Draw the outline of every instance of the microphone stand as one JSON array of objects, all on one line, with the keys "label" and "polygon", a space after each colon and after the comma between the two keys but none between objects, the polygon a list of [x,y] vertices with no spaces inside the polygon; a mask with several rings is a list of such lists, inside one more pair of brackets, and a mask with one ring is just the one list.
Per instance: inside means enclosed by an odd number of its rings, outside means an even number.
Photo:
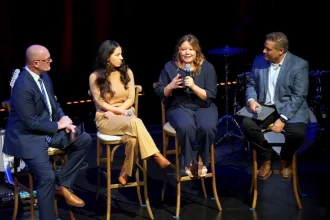
[{"label": "microphone stand", "polygon": [[[223,56],[225,57],[225,106],[226,114],[220,118],[217,124],[217,128],[220,125],[223,120],[225,120],[226,124],[225,129],[225,133],[222,137],[217,140],[215,140],[215,144],[214,145],[216,146],[221,143],[225,140],[227,139],[238,138],[244,141],[245,139],[244,135],[239,125],[233,116],[228,114],[228,76],[229,72],[228,63],[228,55]],[[236,134],[232,131],[229,132],[229,120],[237,127],[240,134],[241,135]],[[250,149],[249,144],[247,141],[246,144],[249,145],[245,148],[248,150]],[[234,154],[233,143],[232,145],[232,151]],[[236,107],[236,103],[234,103],[235,106]],[[235,107],[235,109],[236,112],[236,108]]]}]

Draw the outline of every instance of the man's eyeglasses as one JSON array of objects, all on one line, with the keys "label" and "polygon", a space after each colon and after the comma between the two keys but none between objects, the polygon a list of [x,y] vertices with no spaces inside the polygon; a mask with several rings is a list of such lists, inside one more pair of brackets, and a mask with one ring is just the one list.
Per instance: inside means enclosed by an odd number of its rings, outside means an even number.
[{"label": "man's eyeglasses", "polygon": [[52,61],[51,57],[48,58],[43,60],[34,60],[37,61],[41,61],[47,63],[53,62]]}]

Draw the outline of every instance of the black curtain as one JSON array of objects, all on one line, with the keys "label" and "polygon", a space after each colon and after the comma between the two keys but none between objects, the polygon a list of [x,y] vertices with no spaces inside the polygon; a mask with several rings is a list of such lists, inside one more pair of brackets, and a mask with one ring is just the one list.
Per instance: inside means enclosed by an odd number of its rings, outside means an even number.
[{"label": "black curtain", "polygon": [[[54,61],[50,72],[58,99],[64,105],[69,101],[87,99],[88,78],[93,70],[93,63],[98,47],[103,40],[110,39],[118,41],[122,46],[125,58],[134,73],[136,84],[142,85],[144,96],[141,96],[140,115],[147,124],[160,124],[160,107],[149,102],[160,104],[158,98],[153,94],[152,83],[157,80],[163,65],[172,57],[176,41],[184,34],[191,33],[197,36],[200,41],[203,51],[216,68],[219,82],[224,81],[224,59],[220,56],[211,56],[206,52],[210,49],[225,46],[247,48],[246,53],[229,57],[230,63],[230,80],[234,80],[240,72],[249,70],[254,56],[262,52],[265,35],[272,31],[283,31],[288,35],[290,42],[290,51],[308,60],[312,69],[325,69],[329,68],[328,56],[329,46],[326,33],[328,24],[327,8],[324,3],[293,1],[290,4],[283,0],[268,0],[200,1],[181,1],[177,0],[157,1],[142,1],[124,0],[120,1],[102,0],[88,0],[84,1],[74,0],[40,1],[42,0],[18,1],[3,0],[0,4],[0,22],[1,26],[0,43],[1,58],[0,63],[1,80],[0,87],[0,101],[8,99],[10,94],[9,83],[13,69],[24,67],[25,58],[24,54],[27,47],[32,44],[42,44],[48,48]],[[223,89],[219,88],[219,109],[220,113],[224,111]]]}]

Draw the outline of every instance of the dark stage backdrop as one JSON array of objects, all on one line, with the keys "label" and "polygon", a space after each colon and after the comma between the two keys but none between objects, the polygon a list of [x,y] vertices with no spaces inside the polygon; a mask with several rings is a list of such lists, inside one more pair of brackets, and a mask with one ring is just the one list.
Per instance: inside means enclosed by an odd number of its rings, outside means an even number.
[{"label": "dark stage backdrop", "polygon": [[[329,69],[329,49],[328,38],[326,34],[329,21],[329,14],[325,3],[318,1],[310,2],[275,0],[189,1],[170,0],[164,1],[104,0],[87,0],[83,1],[73,0],[39,1],[35,0],[23,1],[3,0],[0,4],[0,22],[1,26],[0,43],[0,51],[1,55],[0,64],[1,79],[0,88],[0,101],[8,99],[10,94],[9,83],[13,69],[24,67],[25,49],[32,44],[41,44],[49,48],[53,61],[50,73],[54,83],[59,102],[63,105],[64,110],[70,111],[67,101],[87,99],[88,78],[93,69],[93,62],[98,47],[103,40],[110,39],[118,41],[122,46],[125,58],[134,73],[136,84],[142,84],[144,94],[140,100],[140,117],[149,125],[160,123],[160,107],[158,98],[153,94],[152,83],[157,80],[160,72],[164,64],[171,59],[177,39],[187,33],[192,33],[198,37],[205,55],[216,67],[219,82],[224,81],[224,57],[208,55],[207,50],[225,46],[246,48],[247,52],[229,57],[229,77],[231,81],[236,79],[237,74],[248,71],[255,55],[262,52],[265,35],[269,32],[276,31],[283,31],[288,35],[290,42],[290,51],[310,61],[310,70]],[[224,113],[224,88],[219,86],[218,101],[220,115]],[[74,115],[74,110],[69,112]]]}]

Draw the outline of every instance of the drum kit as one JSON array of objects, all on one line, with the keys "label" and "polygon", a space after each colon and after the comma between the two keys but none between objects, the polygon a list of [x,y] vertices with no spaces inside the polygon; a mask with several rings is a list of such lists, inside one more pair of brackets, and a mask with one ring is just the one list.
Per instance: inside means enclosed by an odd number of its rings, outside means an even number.
[{"label": "drum kit", "polygon": [[[221,137],[216,138],[215,142],[215,146],[219,145],[219,144],[224,142],[229,139],[236,138],[240,139],[240,140],[244,141],[244,135],[241,129],[234,116],[229,114],[229,103],[228,105],[229,99],[229,88],[228,84],[229,70],[229,66],[228,57],[231,56],[243,53],[247,50],[243,48],[232,48],[227,45],[223,48],[217,48],[209,50],[208,53],[212,55],[222,56],[224,57],[225,65],[225,115],[220,118],[218,122],[217,126],[223,122],[221,121],[225,121],[226,124],[225,129],[225,133],[220,136]],[[234,111],[236,114],[236,93],[234,96]],[[230,121],[236,128],[237,129],[233,129],[229,130],[229,125]],[[249,149],[249,146],[246,148]]]},{"label": "drum kit", "polygon": [[[235,117],[237,109],[244,107],[245,103],[245,91],[247,87],[247,83],[250,77],[250,72],[243,72],[236,75],[236,83],[234,89],[234,96],[233,105],[234,109],[233,115],[229,114],[229,102],[228,98],[229,96],[228,75],[229,77],[228,57],[246,52],[247,50],[243,48],[230,47],[228,45],[223,48],[216,48],[208,51],[209,54],[223,57],[225,62],[224,66],[225,74],[225,115],[218,120],[217,128],[223,122],[225,122],[225,132],[222,132],[220,136],[216,136],[215,143],[215,147],[225,142],[225,140],[236,138],[244,140],[244,135]],[[305,140],[303,146],[297,151],[303,152],[314,143],[317,138],[318,132],[320,125],[318,122],[322,121],[327,122],[328,110],[325,94],[323,91],[324,87],[324,82],[321,81],[325,75],[330,75],[330,70],[314,70],[309,72],[309,76],[311,77],[310,84],[315,85],[308,91],[311,97],[308,101],[310,122],[307,128]],[[247,146],[245,147],[247,151],[250,151],[249,143],[244,142]],[[235,128],[229,129],[229,125],[230,121]],[[312,90],[315,86],[315,91]]]},{"label": "drum kit", "polygon": [[[309,74],[313,79],[314,77],[314,84],[315,90],[313,93],[310,91],[308,92],[312,95],[309,101],[309,106],[310,108],[320,121],[323,121],[327,119],[327,114],[328,110],[326,97],[323,90],[323,83],[322,79],[326,78],[325,77],[325,76],[330,75],[330,71],[328,70],[314,70],[309,72]],[[325,82],[325,84],[326,84],[330,82]]]}]

